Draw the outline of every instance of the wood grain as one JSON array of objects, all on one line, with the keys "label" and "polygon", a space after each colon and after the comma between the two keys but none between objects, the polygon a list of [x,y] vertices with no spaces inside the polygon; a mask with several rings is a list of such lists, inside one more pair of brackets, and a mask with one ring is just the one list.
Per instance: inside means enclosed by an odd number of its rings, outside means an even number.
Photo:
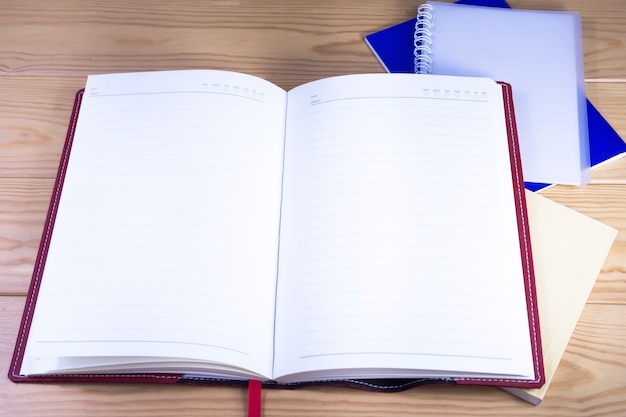
[{"label": "wood grain", "polygon": [[[197,68],[227,69],[261,76],[287,89],[308,81],[346,73],[384,72],[363,40],[363,36],[412,18],[418,3],[372,0],[265,0],[178,0],[174,2],[139,0],[87,2],[77,0],[23,1],[0,0],[0,373],[6,376],[17,332],[71,110],[75,91],[83,87],[88,73]],[[626,416],[626,162],[625,158],[593,171],[591,184],[586,187],[553,187],[542,194],[616,228],[619,232],[544,402],[535,408],[497,389],[470,387],[426,387],[396,394],[375,394],[351,389],[322,388],[291,391],[264,390],[264,416],[411,416],[418,415],[504,416]],[[245,415],[246,391],[240,388],[147,385],[15,384],[0,376],[0,416],[116,416],[120,415],[163,416]],[[578,11],[582,15],[587,96],[622,137],[626,137],[626,11],[623,0],[509,0],[514,8]]]},{"label": "wood grain", "polygon": [[46,216],[53,183],[51,179],[11,179],[0,178],[0,250],[2,254],[2,262],[0,262],[0,294],[14,295],[12,294],[24,295],[28,288]]},{"label": "wood grain", "polygon": [[84,87],[85,78],[56,78],[0,77],[0,131],[2,135],[0,139],[0,177],[39,178],[55,178],[60,156],[64,142],[75,93],[80,88]]},{"label": "wood grain", "polygon": [[[599,82],[595,81],[586,83],[586,93],[587,97],[591,102],[600,112],[609,123],[623,138],[626,137],[626,116],[624,112],[623,101],[626,94],[626,80],[618,82]],[[623,58],[626,59],[626,54]]]},{"label": "wood grain", "polygon": [[[3,2],[1,21],[4,47],[0,52],[0,74],[16,76],[73,76],[93,73],[184,68],[213,68],[243,71],[266,78],[286,88],[320,77],[345,73],[382,71],[362,39],[364,35],[412,18],[417,4],[411,5],[402,2],[356,1],[289,1],[271,2],[239,1],[182,1],[171,3],[119,0],[93,4],[87,8],[74,1],[55,0],[47,2]],[[625,78],[626,74],[622,61],[626,53],[626,27],[615,13],[623,9],[623,3],[618,0],[607,1],[605,7],[583,0],[511,1],[512,7],[580,11],[583,21],[586,73],[588,78]]]},{"label": "wood grain", "polygon": [[[165,3],[112,1],[90,9],[68,6],[67,2],[47,3],[42,11],[40,3],[15,6],[3,10],[5,44],[16,46],[0,52],[4,74],[16,76],[52,76],[85,75],[91,73],[184,68],[210,68],[243,71],[266,78],[286,88],[324,76],[356,72],[383,72],[361,37],[367,33],[412,17],[412,7],[380,7],[374,2],[357,2],[353,0],[333,8],[333,14],[327,13],[330,2],[241,2],[237,1],[177,2],[175,6]],[[47,40],[45,44],[20,42],[25,37],[40,36],[44,34]]]}]

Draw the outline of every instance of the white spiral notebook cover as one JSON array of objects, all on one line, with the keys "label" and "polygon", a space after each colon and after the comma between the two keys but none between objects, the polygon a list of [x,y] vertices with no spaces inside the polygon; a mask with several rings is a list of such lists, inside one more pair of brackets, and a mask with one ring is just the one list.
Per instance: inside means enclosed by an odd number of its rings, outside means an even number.
[{"label": "white spiral notebook cover", "polygon": [[415,72],[448,75],[484,76],[510,83],[513,87],[523,161],[525,181],[577,185],[588,183],[590,176],[590,165],[583,63],[581,18],[578,13],[536,11],[429,2],[418,8],[415,36]]}]

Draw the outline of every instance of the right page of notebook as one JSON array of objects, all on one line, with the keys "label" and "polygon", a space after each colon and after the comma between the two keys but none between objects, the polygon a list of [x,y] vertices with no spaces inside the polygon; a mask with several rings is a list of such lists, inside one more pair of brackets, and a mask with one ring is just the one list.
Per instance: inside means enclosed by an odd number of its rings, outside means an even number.
[{"label": "right page of notebook", "polygon": [[[526,376],[533,373],[523,275],[514,200],[501,88],[491,80],[466,77],[417,76],[413,74],[373,74],[325,79],[289,91],[276,321],[275,376],[308,372],[311,378],[384,377],[488,373]],[[480,186],[487,181],[495,186],[487,188]]]},{"label": "right page of notebook", "polygon": [[580,17],[577,13],[533,11],[429,2],[433,6],[431,34],[432,46],[432,73],[446,75],[485,76],[512,84],[522,154],[525,181],[581,185],[589,180],[589,160]]}]

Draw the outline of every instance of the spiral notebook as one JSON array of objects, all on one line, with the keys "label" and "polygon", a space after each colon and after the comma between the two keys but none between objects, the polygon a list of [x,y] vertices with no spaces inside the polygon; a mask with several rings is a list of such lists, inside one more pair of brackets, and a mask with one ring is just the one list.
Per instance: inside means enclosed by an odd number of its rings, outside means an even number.
[{"label": "spiral notebook", "polygon": [[[514,87],[525,179],[530,182],[582,185],[589,181],[589,154],[580,15],[575,13],[534,11],[431,2],[419,8],[416,42],[416,71],[437,74],[485,76],[510,82]],[[370,37],[365,38],[372,47]]]}]

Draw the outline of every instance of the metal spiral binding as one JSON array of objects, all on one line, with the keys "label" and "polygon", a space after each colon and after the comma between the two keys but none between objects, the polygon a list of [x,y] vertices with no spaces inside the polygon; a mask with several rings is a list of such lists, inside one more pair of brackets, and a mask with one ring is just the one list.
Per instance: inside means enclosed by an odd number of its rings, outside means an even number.
[{"label": "metal spiral binding", "polygon": [[431,50],[432,42],[433,8],[433,6],[429,4],[423,4],[417,8],[417,18],[415,26],[414,39],[414,72],[418,74],[427,74],[431,72],[432,64],[432,48]]}]

